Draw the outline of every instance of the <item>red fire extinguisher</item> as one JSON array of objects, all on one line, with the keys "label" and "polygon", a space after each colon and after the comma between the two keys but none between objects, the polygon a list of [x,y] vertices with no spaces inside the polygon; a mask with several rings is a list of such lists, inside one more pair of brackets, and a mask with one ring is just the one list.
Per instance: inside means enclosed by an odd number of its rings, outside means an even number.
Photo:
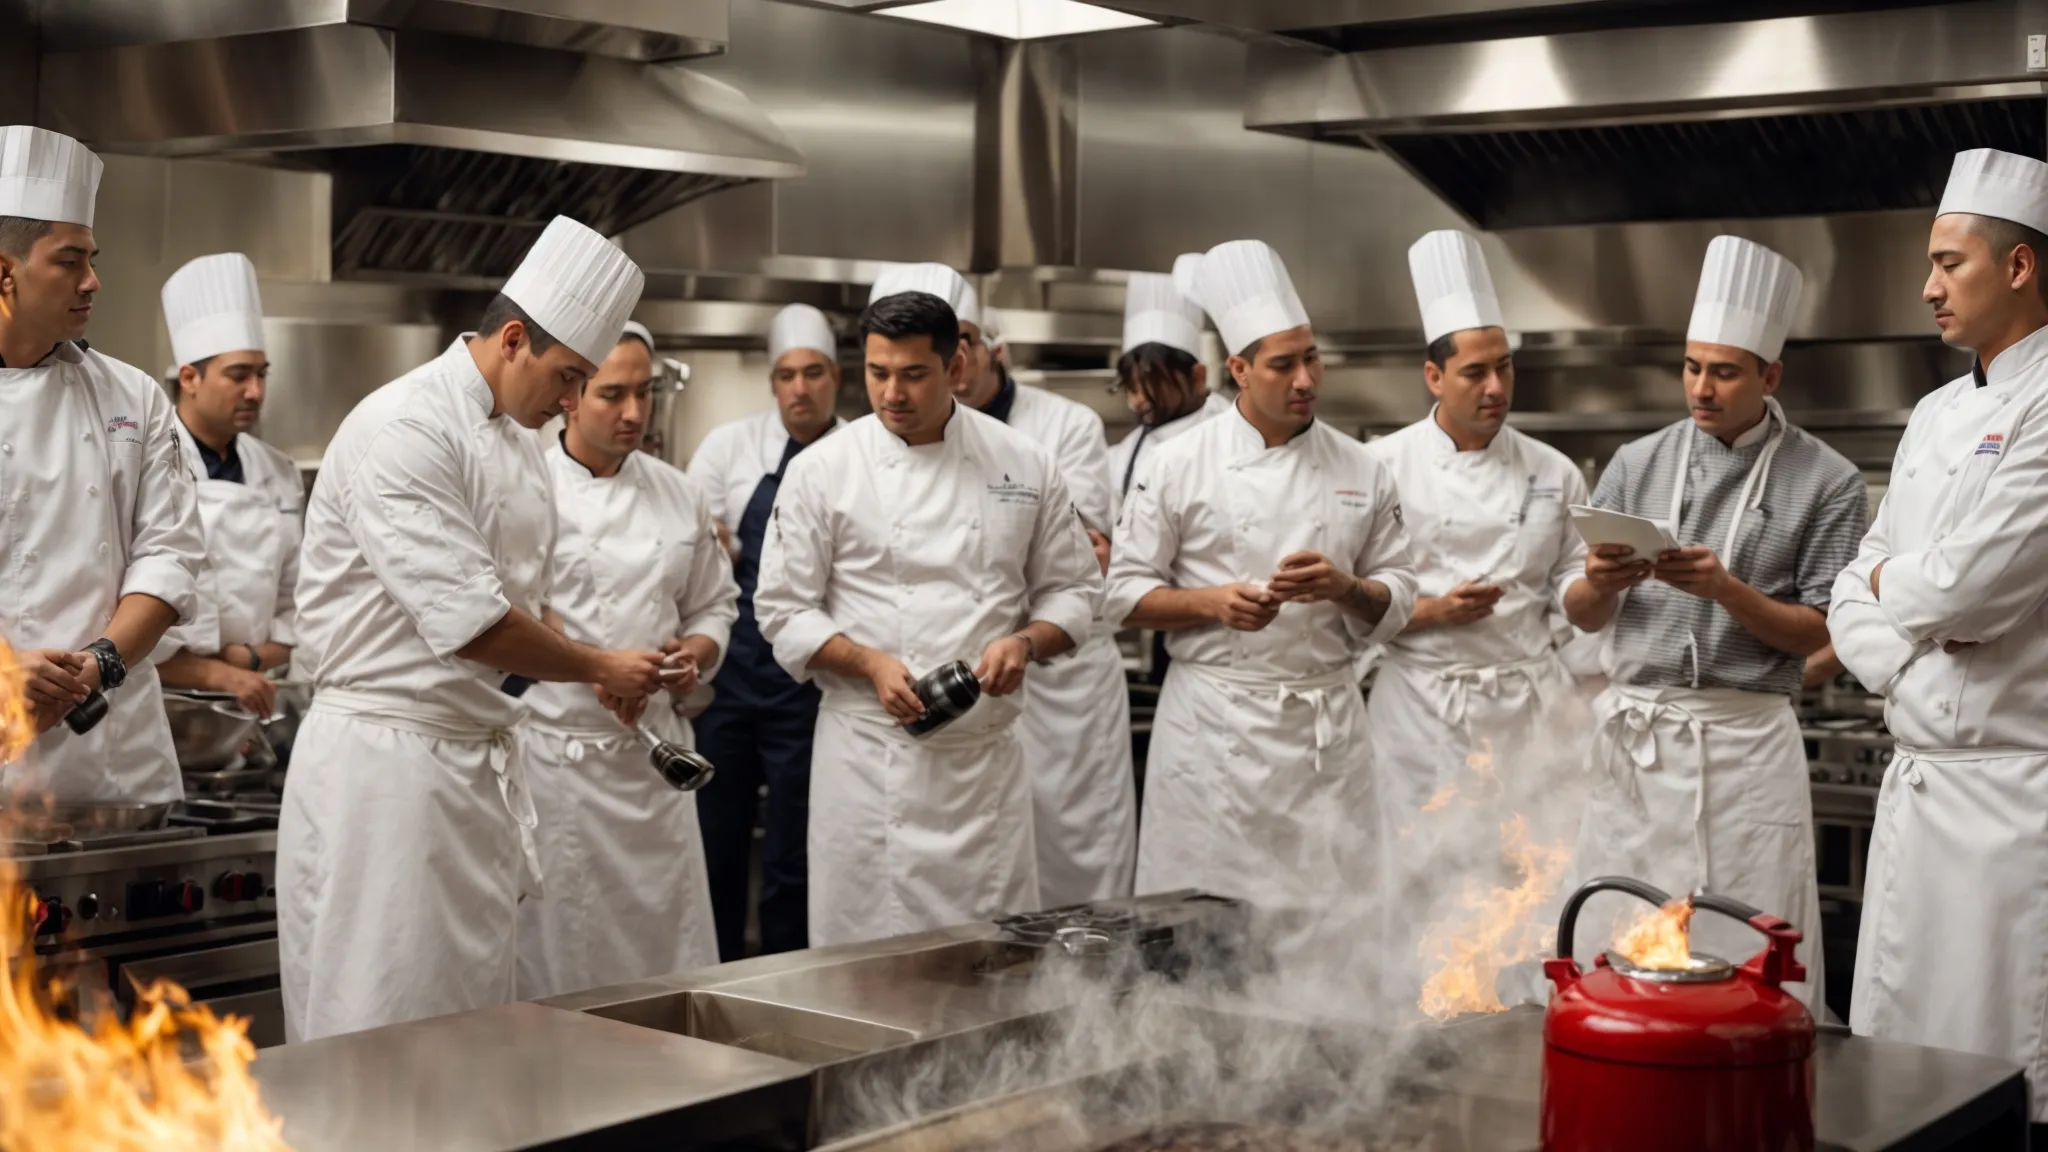
[{"label": "red fire extinguisher", "polygon": [[1545,1152],[1811,1152],[1815,1143],[1813,1118],[1815,1023],[1803,1004],[1780,987],[1807,977],[1794,952],[1802,934],[1785,921],[1726,897],[1703,893],[1692,898],[1693,906],[1743,920],[1767,937],[1767,947],[1741,966],[1696,952],[1685,969],[1645,969],[1610,951],[1602,955],[1588,974],[1573,959],[1574,922],[1587,897],[1603,889],[1628,892],[1661,907],[1671,898],[1651,885],[1627,878],[1605,877],[1588,882],[1567,901],[1560,918],[1556,958],[1545,962],[1545,973],[1557,987],[1546,1016],[1541,1125]]}]

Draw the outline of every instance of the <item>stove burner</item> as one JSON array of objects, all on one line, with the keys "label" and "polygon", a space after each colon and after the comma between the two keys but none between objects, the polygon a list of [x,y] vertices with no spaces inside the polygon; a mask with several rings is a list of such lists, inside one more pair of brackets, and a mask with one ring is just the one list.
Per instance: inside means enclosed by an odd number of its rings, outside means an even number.
[{"label": "stove burner", "polygon": [[1014,915],[994,921],[1011,952],[992,961],[991,969],[1009,967],[1044,955],[1094,961],[1122,955],[1144,970],[1180,979],[1196,966],[1221,968],[1227,975],[1240,967],[1249,923],[1249,906],[1241,901],[1195,893],[1172,898],[1149,898],[1109,901]]},{"label": "stove burner", "polygon": [[1132,909],[1085,905],[1015,915],[995,921],[1007,939],[1026,944],[1048,945],[1068,939],[1100,937],[1105,944],[1116,938],[1130,936],[1139,925],[1139,917]]}]

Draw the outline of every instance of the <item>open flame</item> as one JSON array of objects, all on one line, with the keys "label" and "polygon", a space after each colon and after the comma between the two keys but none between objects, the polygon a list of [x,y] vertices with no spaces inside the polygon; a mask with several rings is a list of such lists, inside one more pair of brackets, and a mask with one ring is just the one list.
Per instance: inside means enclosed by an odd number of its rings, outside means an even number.
[{"label": "open flame", "polygon": [[1680,970],[1691,967],[1689,924],[1695,910],[1689,898],[1674,900],[1642,916],[1617,938],[1614,950],[1637,966],[1646,969]]},{"label": "open flame", "polygon": [[[266,1112],[248,1067],[256,1054],[240,1018],[218,1019],[176,985],[164,981],[139,992],[136,1007],[125,1024],[111,1009],[99,1011],[90,1030],[67,1018],[72,990],[41,976],[31,942],[42,902],[20,884],[12,862],[0,856],[0,1149],[12,1152],[288,1152],[279,1121]],[[22,678],[11,650],[0,641],[0,764],[19,756],[36,734],[22,695]]]},{"label": "open flame", "polygon": [[[1575,853],[1572,843],[1538,844],[1527,817],[1516,813],[1501,823],[1502,858],[1515,876],[1513,883],[1489,883],[1469,877],[1454,902],[1453,913],[1429,924],[1418,947],[1420,956],[1436,965],[1422,988],[1418,1006],[1426,1015],[1439,1020],[1465,1013],[1504,1011],[1496,986],[1501,970],[1546,955],[1556,932],[1553,926],[1537,923],[1536,916],[1556,890]],[[1499,791],[1490,742],[1484,742],[1467,757],[1468,768],[1493,792]],[[1453,785],[1436,796],[1423,810],[1431,813],[1447,806],[1458,793]]]}]

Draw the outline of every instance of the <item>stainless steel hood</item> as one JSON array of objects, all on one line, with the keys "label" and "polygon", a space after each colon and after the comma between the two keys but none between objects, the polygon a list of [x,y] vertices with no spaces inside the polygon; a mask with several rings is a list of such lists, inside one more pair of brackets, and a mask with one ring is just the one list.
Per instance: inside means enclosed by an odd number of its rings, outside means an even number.
[{"label": "stainless steel hood", "polygon": [[46,7],[40,87],[40,121],[107,151],[178,157],[220,157],[315,168],[334,174],[333,266],[337,276],[484,284],[505,276],[550,217],[564,213],[612,235],[707,193],[757,180],[802,175],[804,158],[779,129],[734,87],[673,64],[538,45],[537,41],[604,46],[635,56],[717,48],[724,33],[724,0],[613,3],[613,17],[636,10],[664,17],[654,30],[547,17],[541,10],[575,8],[566,1],[239,0],[181,5],[142,0],[59,0]]},{"label": "stainless steel hood", "polygon": [[2048,68],[2028,69],[2027,35],[2048,33],[2048,1],[1985,0],[1912,6],[1832,3],[1553,3],[1542,0],[1466,0],[1448,5],[1334,0],[1114,0],[1112,7],[1205,22],[1260,36],[1249,55],[1246,121],[1249,127],[1383,150],[1482,228],[1803,215],[1934,206],[1956,150],[1988,146],[2035,156],[2048,150]]}]

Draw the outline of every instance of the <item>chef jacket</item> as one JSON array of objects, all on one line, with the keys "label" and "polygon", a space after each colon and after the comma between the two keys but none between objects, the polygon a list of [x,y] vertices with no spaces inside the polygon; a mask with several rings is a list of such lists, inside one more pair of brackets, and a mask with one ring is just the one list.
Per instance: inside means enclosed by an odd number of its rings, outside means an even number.
[{"label": "chef jacket", "polygon": [[[687,474],[701,486],[711,501],[711,510],[730,532],[737,532],[760,479],[776,471],[791,439],[778,411],[772,408],[714,427],[705,437],[688,462]],[[834,419],[834,431],[847,425],[843,419]],[[751,596],[751,589],[743,589],[743,595]]]},{"label": "chef jacket", "polygon": [[1120,625],[1146,594],[1161,588],[1195,589],[1242,582],[1265,586],[1286,555],[1315,550],[1352,575],[1384,583],[1391,595],[1390,607],[1375,625],[1332,603],[1287,604],[1269,627],[1252,633],[1213,623],[1172,631],[1166,643],[1170,657],[1278,680],[1325,674],[1352,664],[1365,645],[1399,634],[1412,614],[1417,585],[1395,484],[1386,467],[1358,442],[1318,419],[1286,443],[1272,449],[1233,404],[1229,412],[1205,422],[1158,450],[1125,507],[1108,579],[1105,618]]},{"label": "chef jacket", "polygon": [[[343,421],[328,450],[308,508],[298,590],[300,657],[318,687],[393,692],[487,728],[510,729],[526,712],[518,699],[502,690],[505,674],[454,655],[507,615],[514,602],[538,602],[535,570],[545,571],[546,557],[512,555],[513,539],[534,534],[509,524],[505,501],[524,498],[494,486],[494,456],[518,459],[517,470],[547,476],[538,436],[504,427],[509,416],[491,416],[495,398],[460,339],[442,355],[372,393]],[[527,587],[512,583],[514,571],[526,573]]]},{"label": "chef jacket", "polygon": [[[791,463],[776,503],[764,550],[755,606],[778,663],[799,682],[813,678],[809,662],[835,634],[898,658],[917,677],[955,659],[975,667],[986,645],[1037,620],[1057,625],[1076,644],[1085,639],[1101,603],[1100,569],[1053,458],[1044,448],[988,416],[956,403],[939,442],[913,448],[870,415],[823,439]],[[880,717],[891,723],[867,680],[817,671],[825,708]],[[951,729],[960,733],[1004,727],[1016,718],[1019,696],[985,700]]]},{"label": "chef jacket", "polygon": [[1563,597],[1571,585],[1584,577],[1586,547],[1566,511],[1569,505],[1586,503],[1586,484],[1582,472],[1562,453],[1511,428],[1503,426],[1485,449],[1463,453],[1437,422],[1433,415],[1367,445],[1367,452],[1386,464],[1398,490],[1421,596],[1442,597],[1462,581],[1481,581],[1504,589],[1492,615],[1466,625],[1404,633],[1389,640],[1388,648],[1425,667],[1495,666],[1537,659],[1554,649],[1551,615],[1563,612]]},{"label": "chef jacket", "polygon": [[1052,451],[1071,499],[1086,528],[1108,536],[1114,523],[1106,438],[1101,417],[1086,406],[1043,389],[1006,380],[1003,411],[993,404],[983,411]]},{"label": "chef jacket", "polygon": [[[1859,470],[1825,442],[1771,414],[1730,446],[1686,418],[1620,448],[1602,475],[1592,498],[1593,506],[1668,521],[1675,473],[1686,438],[1692,440],[1682,523],[1673,529],[1681,545],[1710,547],[1730,573],[1771,599],[1827,610],[1836,576],[1854,556],[1869,517],[1867,486]],[[1805,658],[1769,647],[1714,602],[1653,579],[1628,589],[1611,626],[1612,650],[1608,666],[1619,679],[1641,687],[1726,688],[1790,696],[1800,691]],[[1784,434],[1758,493],[1746,483],[1777,431]],[[1745,492],[1754,506],[1743,511],[1733,556],[1728,554],[1727,533]]]},{"label": "chef jacket", "polygon": [[[2035,331],[1982,366],[1922,399],[1916,407],[1897,449],[1890,486],[1857,556],[1834,583],[1830,627],[1837,654],[1865,687],[1886,696],[1888,729],[1905,746],[1923,749],[2002,748],[2048,750],[2048,569],[2038,549],[2048,528],[2048,327]],[[1870,573],[1882,561],[1881,600],[1870,591]],[[1975,645],[1950,655],[1942,649],[1947,640]]]},{"label": "chef jacket", "polygon": [[178,420],[175,429],[185,463],[193,477],[207,545],[207,566],[201,576],[195,614],[167,632],[154,655],[159,661],[186,649],[202,655],[217,655],[227,643],[295,645],[295,600],[304,498],[304,480],[293,459],[249,434],[235,435],[225,453],[215,453]]},{"label": "chef jacket", "polygon": [[[178,453],[175,413],[161,385],[138,369],[66,342],[34,368],[0,368],[0,600],[0,635],[17,649],[78,650],[103,635],[121,597],[143,593],[169,604],[182,620],[193,616],[205,548],[190,475]],[[65,799],[143,802],[173,800],[183,794],[154,670],[138,660],[127,684],[108,693],[111,714],[84,737],[59,724],[39,737],[28,757],[7,770],[7,785],[52,790]]]},{"label": "chef jacket", "polygon": [[1153,452],[1177,437],[1191,430],[1203,421],[1234,407],[1232,397],[1211,391],[1202,407],[1191,413],[1156,426],[1142,426],[1127,434],[1111,451],[1112,516],[1118,519],[1133,487],[1143,476],[1143,471],[1149,464]]}]

